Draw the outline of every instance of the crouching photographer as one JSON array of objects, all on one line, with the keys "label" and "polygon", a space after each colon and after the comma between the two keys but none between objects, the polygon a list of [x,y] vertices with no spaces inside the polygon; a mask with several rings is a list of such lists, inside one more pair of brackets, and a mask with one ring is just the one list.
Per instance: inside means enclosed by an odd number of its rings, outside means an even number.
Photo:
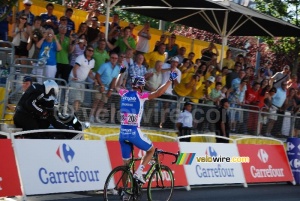
[{"label": "crouching photographer", "polygon": [[[54,107],[58,93],[58,86],[56,82],[52,80],[48,80],[41,84],[32,84],[24,93],[18,103],[16,109],[14,117],[13,116],[15,127],[24,129],[22,131],[41,129],[47,129],[51,125],[57,129],[71,129],[73,128],[67,125],[55,118],[54,111]],[[48,138],[45,133],[33,133],[31,134],[25,135],[25,137],[37,139],[44,138]]]}]

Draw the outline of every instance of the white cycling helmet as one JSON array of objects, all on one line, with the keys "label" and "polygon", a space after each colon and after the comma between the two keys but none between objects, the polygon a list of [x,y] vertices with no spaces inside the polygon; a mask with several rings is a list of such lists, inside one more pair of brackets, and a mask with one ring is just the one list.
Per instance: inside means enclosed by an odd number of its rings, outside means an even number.
[{"label": "white cycling helmet", "polygon": [[45,94],[49,96],[51,96],[51,95],[55,97],[56,98],[57,98],[59,89],[58,84],[53,80],[47,80],[43,83],[45,87]]}]

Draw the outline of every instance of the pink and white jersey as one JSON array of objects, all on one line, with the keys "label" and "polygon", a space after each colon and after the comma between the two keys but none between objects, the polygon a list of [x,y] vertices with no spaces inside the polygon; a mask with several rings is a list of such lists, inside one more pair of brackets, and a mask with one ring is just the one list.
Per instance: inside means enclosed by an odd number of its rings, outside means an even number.
[{"label": "pink and white jersey", "polygon": [[120,89],[119,93],[121,97],[121,107],[120,111],[121,119],[121,127],[126,126],[140,127],[140,121],[141,121],[144,108],[144,102],[149,99],[148,98],[149,94],[150,93],[146,92],[141,93],[136,91],[131,91],[124,89]]}]

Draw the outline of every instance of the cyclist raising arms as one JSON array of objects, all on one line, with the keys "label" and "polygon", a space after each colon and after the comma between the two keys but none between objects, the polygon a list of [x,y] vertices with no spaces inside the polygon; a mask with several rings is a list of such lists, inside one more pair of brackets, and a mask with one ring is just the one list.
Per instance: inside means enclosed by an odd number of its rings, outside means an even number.
[{"label": "cyclist raising arms", "polygon": [[119,140],[121,147],[123,161],[126,166],[129,161],[131,153],[131,146],[127,142],[131,143],[140,149],[146,151],[146,155],[142,158],[141,163],[138,168],[134,174],[134,178],[138,180],[143,183],[145,183],[142,173],[144,168],[150,161],[154,153],[155,149],[151,141],[141,132],[140,127],[140,122],[142,118],[144,102],[158,97],[162,95],[176,78],[177,78],[177,74],[174,72],[170,72],[170,79],[155,91],[150,93],[151,92],[142,92],[145,85],[145,78],[142,76],[136,76],[132,77],[132,90],[121,89],[122,75],[126,69],[125,67],[121,67],[120,73],[117,78],[116,83],[116,91],[120,94],[121,98],[121,107],[120,112],[121,120],[121,124]]}]

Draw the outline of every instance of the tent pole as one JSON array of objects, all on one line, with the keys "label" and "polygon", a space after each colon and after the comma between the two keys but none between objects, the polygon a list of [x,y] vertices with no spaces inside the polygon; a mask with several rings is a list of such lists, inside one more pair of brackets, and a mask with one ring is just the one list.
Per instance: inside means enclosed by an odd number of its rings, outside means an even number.
[{"label": "tent pole", "polygon": [[223,25],[222,36],[221,34],[222,40],[221,56],[220,59],[220,67],[222,70],[223,64],[224,53],[225,47],[227,44],[228,37],[226,33],[227,32],[227,28],[228,16],[229,11],[227,10],[225,13],[224,21]]},{"label": "tent pole", "polygon": [[105,31],[105,37],[107,41],[108,39],[108,35],[109,25],[110,15],[110,11],[111,1],[113,0],[107,0],[106,9],[106,16]]}]

